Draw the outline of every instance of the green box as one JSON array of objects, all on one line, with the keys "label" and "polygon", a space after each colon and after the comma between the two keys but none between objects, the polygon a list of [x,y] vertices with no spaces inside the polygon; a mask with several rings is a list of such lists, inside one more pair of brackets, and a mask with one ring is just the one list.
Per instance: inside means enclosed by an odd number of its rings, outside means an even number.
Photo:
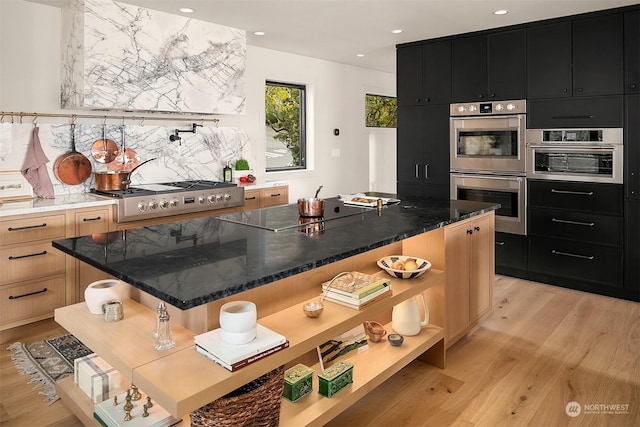
[{"label": "green box", "polygon": [[331,397],[332,396],[345,387],[353,382],[353,364],[347,361],[340,361],[328,368],[318,375],[319,385],[319,393],[327,397]]},{"label": "green box", "polygon": [[312,383],[313,369],[310,368],[303,364],[298,364],[286,370],[284,376],[284,390],[283,394],[286,399],[292,402],[295,402],[311,392],[312,390]]}]

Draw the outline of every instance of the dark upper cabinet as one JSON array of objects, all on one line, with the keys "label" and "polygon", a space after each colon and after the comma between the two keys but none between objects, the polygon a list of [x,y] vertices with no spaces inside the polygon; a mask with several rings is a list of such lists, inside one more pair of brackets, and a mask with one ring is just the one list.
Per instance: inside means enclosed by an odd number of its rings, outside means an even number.
[{"label": "dark upper cabinet", "polygon": [[625,196],[629,198],[640,199],[640,101],[640,94],[625,95],[625,112],[624,135],[624,176]]},{"label": "dark upper cabinet", "polygon": [[623,14],[619,13],[550,24],[536,25],[527,29],[527,98],[530,99],[619,94],[623,94]]},{"label": "dark upper cabinet", "polygon": [[598,17],[573,20],[573,96],[588,96],[614,94],[623,94],[623,14],[613,14]]},{"label": "dark upper cabinet", "polygon": [[625,12],[624,19],[624,69],[625,93],[640,93],[640,10]]},{"label": "dark upper cabinet", "polygon": [[527,98],[532,99],[540,98],[563,97],[571,97],[571,21],[551,24],[539,25],[527,29]]},{"label": "dark upper cabinet", "polygon": [[610,96],[588,97],[577,97],[558,99],[532,99],[527,102],[527,128],[532,129],[559,128],[576,128],[605,127],[618,128],[623,127],[624,115],[624,95],[611,95]]},{"label": "dark upper cabinet", "polygon": [[401,47],[397,48],[397,98],[398,106],[410,106],[430,104],[449,104],[451,100],[451,48],[449,40],[421,45]]},{"label": "dark upper cabinet", "polygon": [[496,100],[519,99],[525,98],[526,76],[526,33],[523,29],[455,39],[452,43],[452,102],[462,102],[484,100]]},{"label": "dark upper cabinet", "polygon": [[415,188],[410,194],[425,195],[424,189],[434,185],[438,194],[446,194],[448,200],[449,170],[449,106],[444,104],[418,107],[398,107],[397,147],[397,180],[408,188]]}]

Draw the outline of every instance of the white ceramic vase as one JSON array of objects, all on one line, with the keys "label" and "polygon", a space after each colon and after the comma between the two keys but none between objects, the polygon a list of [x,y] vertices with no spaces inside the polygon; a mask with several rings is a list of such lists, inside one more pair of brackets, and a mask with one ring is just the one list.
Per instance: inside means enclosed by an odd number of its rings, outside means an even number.
[{"label": "white ceramic vase", "polygon": [[221,338],[225,343],[236,345],[245,344],[253,340],[256,336],[257,312],[256,306],[253,302],[247,301],[233,301],[223,305],[220,310],[219,322],[222,330]]},{"label": "white ceramic vase", "polygon": [[111,279],[106,279],[94,282],[88,285],[84,293],[85,302],[90,312],[97,315],[103,315],[103,304],[115,300],[121,300],[123,289],[119,280]]}]

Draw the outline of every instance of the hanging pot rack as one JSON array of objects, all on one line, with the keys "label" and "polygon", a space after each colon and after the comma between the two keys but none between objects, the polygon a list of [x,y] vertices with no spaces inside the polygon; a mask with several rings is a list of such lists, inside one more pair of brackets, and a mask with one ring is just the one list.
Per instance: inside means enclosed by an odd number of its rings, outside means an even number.
[{"label": "hanging pot rack", "polygon": [[140,126],[144,126],[145,121],[187,122],[198,122],[202,125],[206,122],[212,122],[217,128],[219,125],[219,119],[215,118],[191,117],[168,117],[146,116],[126,116],[86,114],[74,114],[26,112],[12,112],[0,111],[0,124],[4,123],[8,116],[10,119],[9,123],[16,123],[17,117],[17,123],[22,124],[25,117],[32,117],[32,123],[36,126],[38,117],[57,118],[68,118],[71,122],[75,124],[78,118],[85,119],[102,119],[104,124],[108,120],[119,120],[124,124],[125,121],[140,121]]}]

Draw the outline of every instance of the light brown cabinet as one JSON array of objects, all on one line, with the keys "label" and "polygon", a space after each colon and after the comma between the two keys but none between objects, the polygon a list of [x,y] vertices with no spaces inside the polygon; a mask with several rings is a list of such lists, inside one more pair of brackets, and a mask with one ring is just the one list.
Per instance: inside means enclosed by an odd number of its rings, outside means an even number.
[{"label": "light brown cabinet", "polygon": [[[66,210],[67,228],[67,237],[75,237],[89,235],[95,235],[99,238],[99,234],[108,232],[113,230],[114,226],[112,216],[113,210],[113,206],[104,206],[100,207]],[[70,304],[84,300],[84,289],[92,282],[108,278],[108,274],[91,266],[90,265],[71,256],[66,256],[67,290],[66,303]]]},{"label": "light brown cabinet", "polygon": [[250,210],[288,204],[288,186],[278,186],[276,187],[272,187],[260,189],[253,189],[247,190],[245,187],[245,203],[242,210]]},{"label": "light brown cabinet", "polygon": [[0,271],[0,331],[54,316],[53,310],[65,304],[65,255],[51,246],[51,240],[65,237],[65,217],[63,213],[49,214],[35,214],[28,217],[21,215],[7,217],[0,222],[0,257],[2,264]]},{"label": "light brown cabinet", "polygon": [[484,215],[445,227],[445,258],[447,278],[446,295],[446,330],[447,346],[452,345],[471,329],[478,324],[482,317],[490,312],[492,305],[492,290],[494,271],[493,247],[494,243],[494,228],[493,217],[489,215]]}]

